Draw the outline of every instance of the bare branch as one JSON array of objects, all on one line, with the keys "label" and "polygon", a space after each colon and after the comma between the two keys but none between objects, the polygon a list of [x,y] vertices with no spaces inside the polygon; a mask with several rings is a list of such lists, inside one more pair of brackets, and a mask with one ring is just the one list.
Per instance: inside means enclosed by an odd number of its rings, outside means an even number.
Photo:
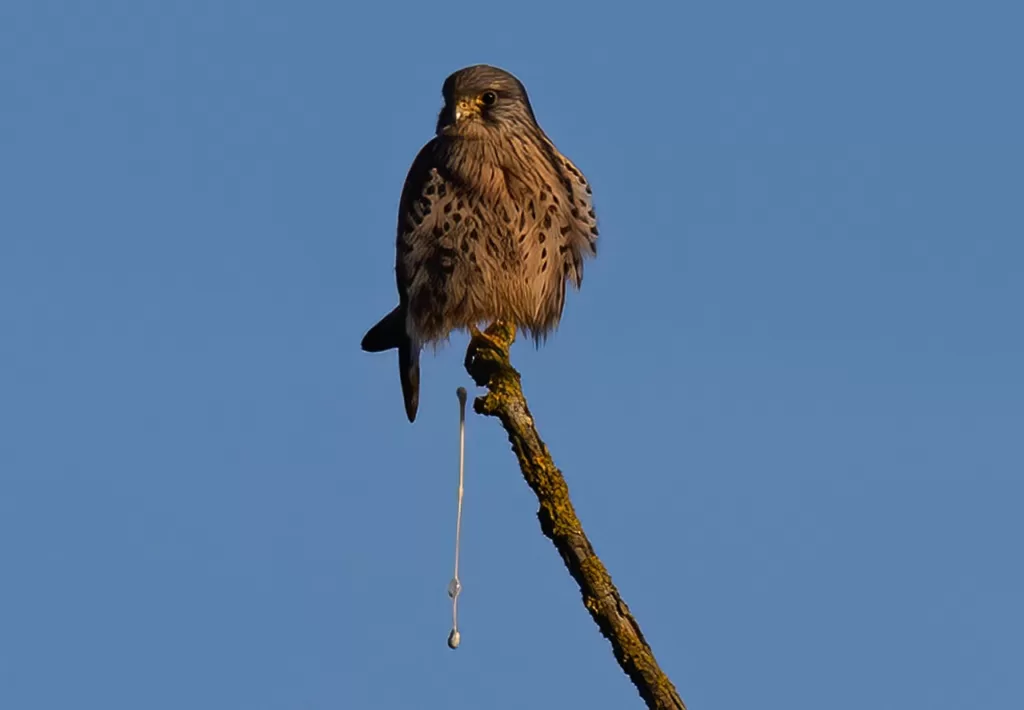
[{"label": "bare branch", "polygon": [[637,688],[648,708],[662,710],[685,710],[685,706],[674,686],[659,666],[636,621],[614,585],[608,572],[587,538],[570,500],[567,484],[537,432],[521,387],[520,376],[510,363],[509,350],[515,338],[515,326],[498,322],[471,340],[466,356],[466,369],[477,385],[487,387],[489,393],[475,400],[474,409],[477,413],[498,418],[505,429],[526,481],[537,496],[540,506],[538,516],[542,531],[554,544],[581,591],[583,602],[603,634],[611,643],[616,660]]}]

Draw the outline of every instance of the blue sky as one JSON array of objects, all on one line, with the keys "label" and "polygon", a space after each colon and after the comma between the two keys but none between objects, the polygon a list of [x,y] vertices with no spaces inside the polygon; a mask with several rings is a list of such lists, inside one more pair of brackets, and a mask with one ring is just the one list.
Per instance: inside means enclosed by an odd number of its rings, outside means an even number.
[{"label": "blue sky", "polygon": [[394,304],[393,234],[399,190],[413,155],[432,133],[444,76],[467,63],[497,63],[525,81],[542,126],[593,182],[603,242],[557,333],[540,351],[522,341],[513,352],[540,428],[567,478],[582,521],[659,658],[691,708],[1019,707],[1024,690],[1021,542],[1024,538],[1024,278],[1024,104],[1019,3],[536,3],[458,5],[231,2],[6,2],[0,8],[0,559],[0,707],[17,710],[622,707],[641,706],[535,518],[536,507],[495,420],[469,419],[460,650],[446,649],[457,457],[457,386],[470,384],[461,367],[465,337],[424,362],[420,420],[405,422],[393,356],[361,353],[361,334]]}]

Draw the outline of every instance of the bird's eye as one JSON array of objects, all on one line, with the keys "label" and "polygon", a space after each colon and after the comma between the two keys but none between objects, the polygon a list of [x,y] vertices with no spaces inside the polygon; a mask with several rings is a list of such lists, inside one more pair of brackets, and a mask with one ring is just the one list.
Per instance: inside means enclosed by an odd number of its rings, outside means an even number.
[{"label": "bird's eye", "polygon": [[481,101],[484,106],[492,106],[496,103],[497,99],[497,94],[493,91],[485,91],[481,96]]}]

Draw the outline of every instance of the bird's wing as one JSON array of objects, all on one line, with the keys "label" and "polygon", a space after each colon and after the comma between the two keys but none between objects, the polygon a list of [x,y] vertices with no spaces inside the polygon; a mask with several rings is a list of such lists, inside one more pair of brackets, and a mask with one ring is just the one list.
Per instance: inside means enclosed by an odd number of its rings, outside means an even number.
[{"label": "bird's wing", "polygon": [[567,211],[566,222],[562,227],[564,236],[563,248],[567,248],[571,258],[567,275],[577,289],[581,286],[583,274],[583,259],[597,255],[598,228],[596,214],[594,209],[591,188],[586,178],[573,162],[556,150],[555,155],[557,165],[571,203]]},{"label": "bird's wing", "polygon": [[461,193],[443,168],[443,158],[436,138],[424,146],[413,162],[403,188],[399,212],[396,251],[396,278],[401,299],[411,311],[419,326],[426,328],[428,339],[443,329],[444,307],[450,295],[444,286],[444,277],[452,273],[456,260],[455,239],[456,231],[449,219]]},{"label": "bird's wing", "polygon": [[408,289],[416,273],[418,258],[426,247],[425,240],[429,235],[423,226],[433,207],[437,194],[437,182],[441,179],[434,168],[436,140],[430,140],[418,153],[409,170],[402,190],[398,214],[396,249],[396,277],[399,293],[403,302],[407,299]]}]

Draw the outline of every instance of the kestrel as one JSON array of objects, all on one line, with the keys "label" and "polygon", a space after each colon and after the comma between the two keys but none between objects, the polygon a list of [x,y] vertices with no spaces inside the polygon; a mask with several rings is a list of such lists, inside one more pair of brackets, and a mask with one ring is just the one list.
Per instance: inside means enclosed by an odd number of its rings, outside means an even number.
[{"label": "kestrel", "polygon": [[582,172],[561,153],[538,125],[523,84],[511,74],[493,66],[475,65],[454,72],[443,84],[444,106],[438,118],[435,137],[422,148],[410,168],[400,198],[395,269],[400,304],[367,332],[360,345],[368,353],[398,348],[400,376],[407,418],[414,422],[418,407],[419,357],[422,346],[445,341],[452,330],[472,329],[498,319],[514,323],[540,342],[561,320],[567,282],[580,288],[585,258],[595,255],[598,232],[590,187]]}]

